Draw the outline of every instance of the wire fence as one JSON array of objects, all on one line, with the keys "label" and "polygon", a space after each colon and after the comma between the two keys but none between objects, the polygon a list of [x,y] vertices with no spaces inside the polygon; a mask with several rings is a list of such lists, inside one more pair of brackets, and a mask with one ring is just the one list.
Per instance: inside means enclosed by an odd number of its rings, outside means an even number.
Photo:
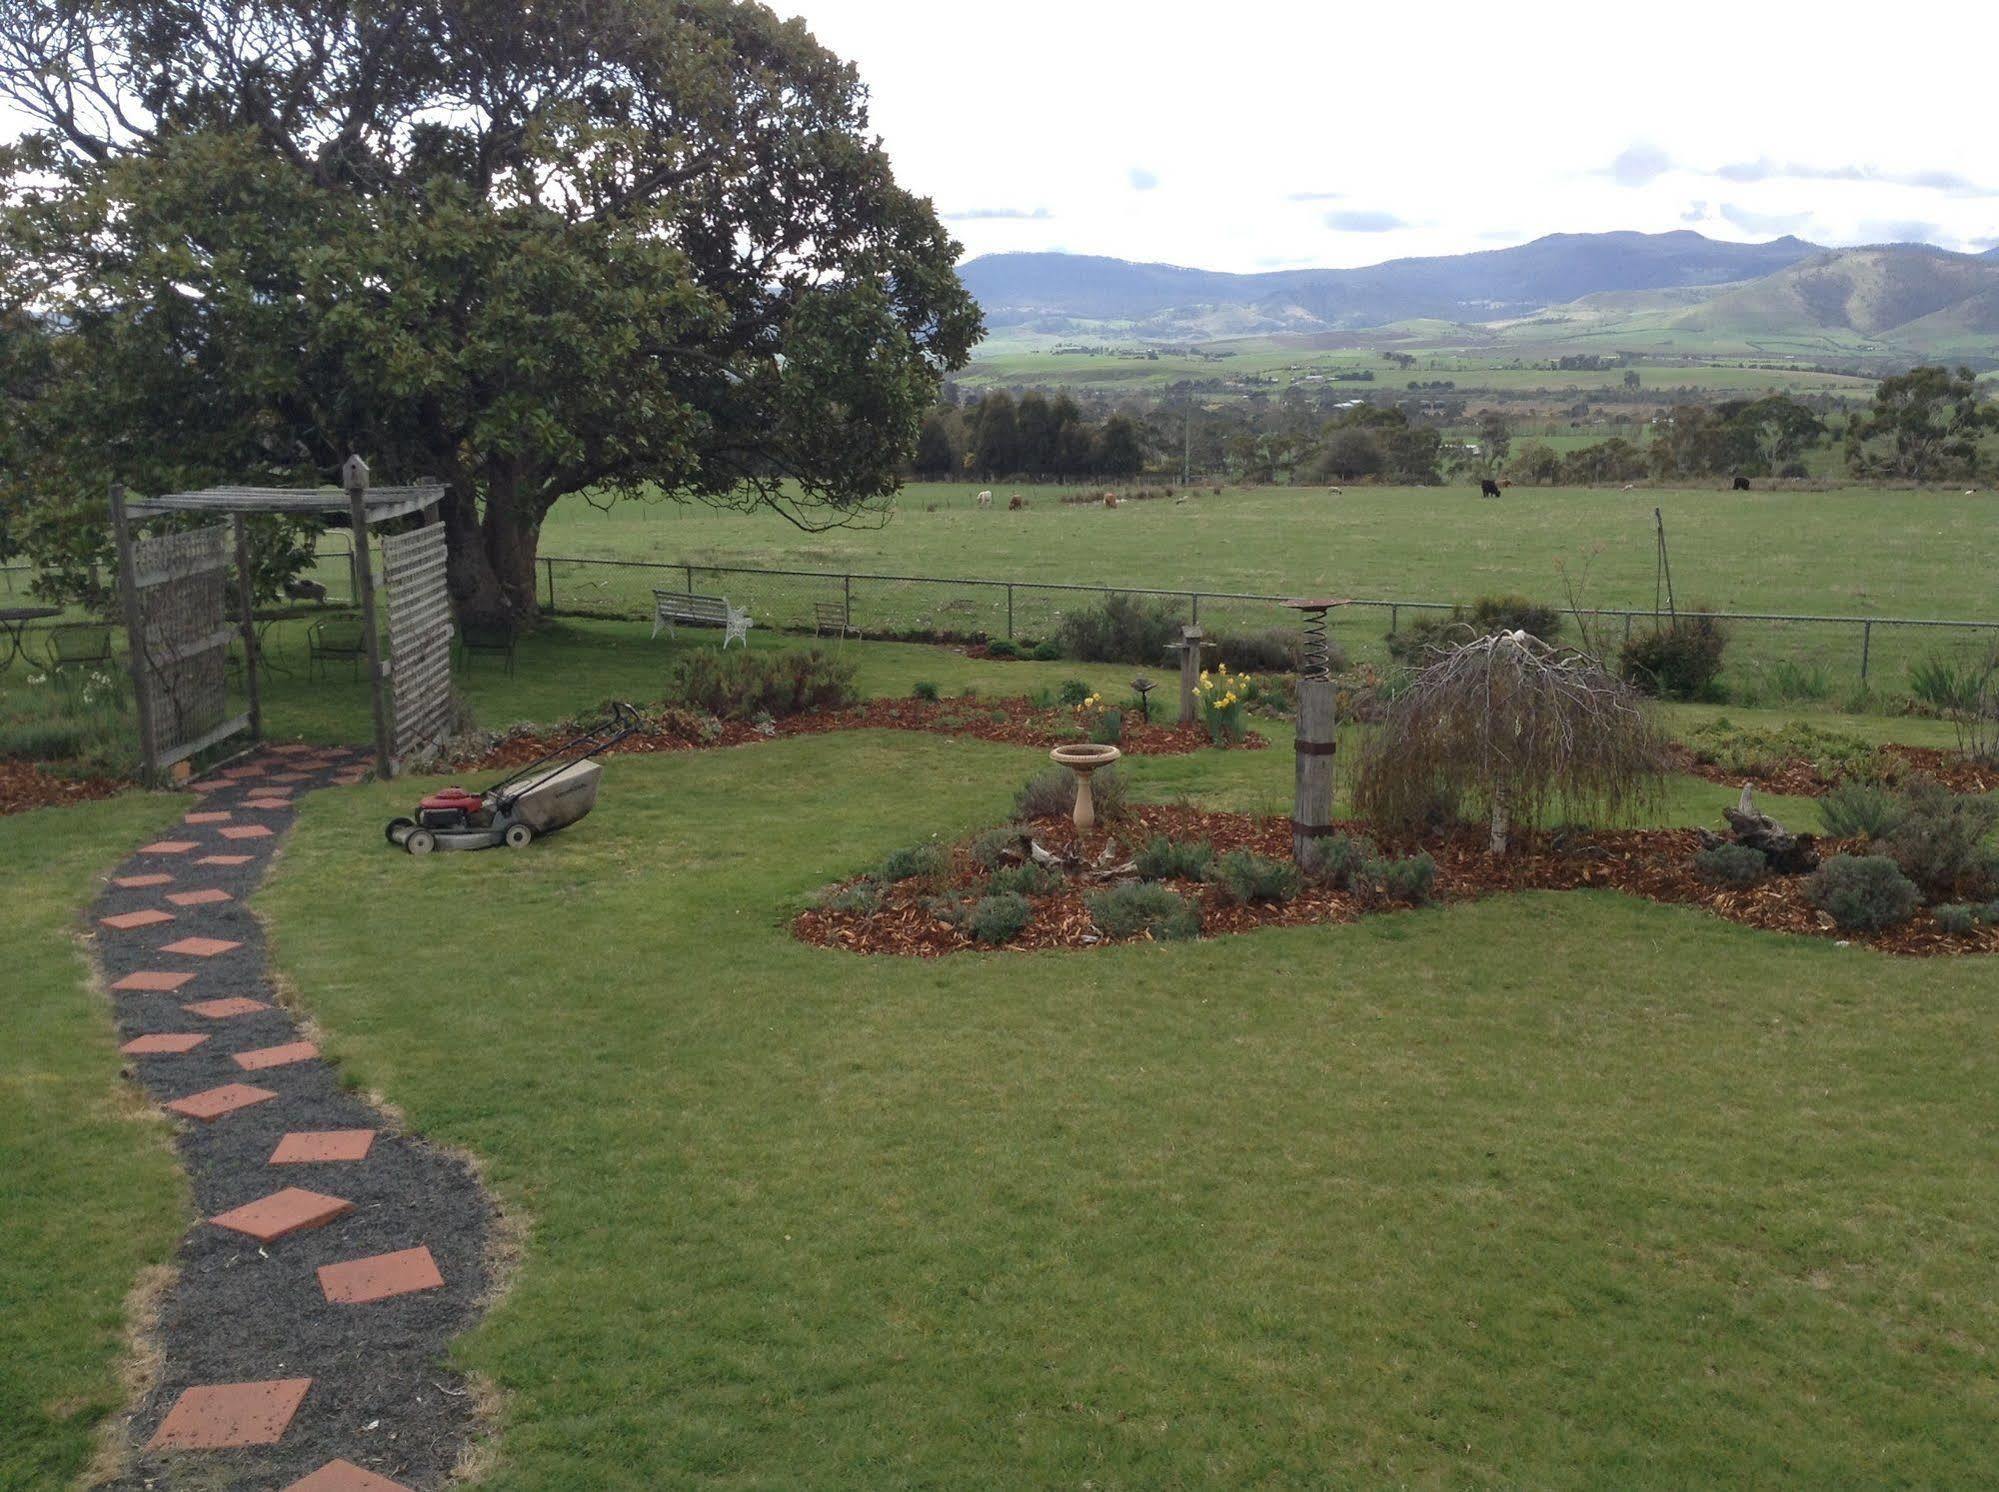
[{"label": "wire fence", "polygon": [[[718,595],[749,611],[758,627],[804,633],[842,628],[862,637],[949,641],[1038,640],[1054,637],[1070,612],[1102,606],[1112,594],[1144,597],[1215,633],[1298,627],[1286,596],[1213,590],[795,569],[544,556],[540,561],[540,605],[550,614],[650,620],[655,589]],[[1999,642],[1999,621],[1717,611],[1732,633],[1732,669],[1765,672],[1786,668],[1822,673],[1828,685],[1843,681],[1899,686],[1911,661],[1939,652],[1963,663],[1988,655]],[[1358,597],[1332,614],[1333,632],[1352,659],[1378,659],[1386,655],[1385,637],[1425,614],[1449,613],[1457,603],[1421,598]],[[1633,631],[1657,624],[1653,608],[1589,607],[1579,613],[1598,651],[1613,652]],[[1573,641],[1578,614],[1564,609],[1565,624]]]},{"label": "wire fence", "polygon": [[[1052,638],[1070,612],[1099,607],[1114,593],[1148,598],[1214,633],[1297,628],[1297,617],[1278,595],[1187,588],[815,570],[543,555],[538,562],[538,599],[547,614],[651,622],[655,589],[719,595],[750,612],[757,628],[804,634],[837,630],[868,638],[967,642],[1002,638],[1018,642]],[[1771,683],[1770,693],[1792,695],[1818,687],[1836,692],[1861,683],[1891,693],[1905,686],[1910,664],[1936,656],[1961,665],[1981,662],[1999,646],[1999,620],[1734,612],[1716,612],[1731,631],[1728,671],[1733,685]],[[1421,616],[1448,613],[1456,603],[1426,598],[1359,597],[1331,615],[1333,636],[1356,662],[1386,658],[1385,638]],[[1596,650],[1611,653],[1633,632],[1656,624],[1653,608],[1587,607],[1581,614]],[[352,603],[352,556],[341,535],[332,535],[303,577],[325,586],[331,601]],[[0,567],[0,597],[27,598],[32,571],[24,566]],[[1576,615],[1562,607],[1568,639],[1576,642]]]}]

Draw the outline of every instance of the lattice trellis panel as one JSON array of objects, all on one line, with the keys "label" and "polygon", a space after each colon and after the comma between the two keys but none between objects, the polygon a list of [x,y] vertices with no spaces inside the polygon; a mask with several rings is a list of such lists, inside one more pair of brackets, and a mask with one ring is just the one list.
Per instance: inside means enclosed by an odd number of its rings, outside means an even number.
[{"label": "lattice trellis panel", "polygon": [[440,523],[380,540],[388,607],[391,698],[393,709],[393,753],[400,762],[417,758],[446,743],[452,720],[450,662],[453,627],[447,582],[445,529]]},{"label": "lattice trellis panel", "polygon": [[132,551],[141,628],[133,643],[145,669],[152,741],[158,767],[184,759],[245,727],[247,717],[228,717],[227,650],[234,633],[225,616],[224,602],[232,565],[231,529],[227,523],[135,541]]}]

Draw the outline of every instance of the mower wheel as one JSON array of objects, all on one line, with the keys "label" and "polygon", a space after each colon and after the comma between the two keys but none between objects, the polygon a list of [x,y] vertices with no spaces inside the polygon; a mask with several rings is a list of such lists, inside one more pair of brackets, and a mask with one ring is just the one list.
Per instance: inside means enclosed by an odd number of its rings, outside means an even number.
[{"label": "mower wheel", "polygon": [[515,849],[525,847],[534,837],[532,828],[525,823],[518,822],[509,826],[504,832],[504,843],[508,848]]},{"label": "mower wheel", "polygon": [[411,830],[404,841],[404,848],[412,855],[426,855],[436,848],[436,840],[434,834],[429,830],[419,827]]},{"label": "mower wheel", "polygon": [[403,842],[399,836],[399,831],[406,833],[416,827],[415,821],[405,817],[398,817],[389,821],[385,829],[385,836],[390,844],[399,846]]}]

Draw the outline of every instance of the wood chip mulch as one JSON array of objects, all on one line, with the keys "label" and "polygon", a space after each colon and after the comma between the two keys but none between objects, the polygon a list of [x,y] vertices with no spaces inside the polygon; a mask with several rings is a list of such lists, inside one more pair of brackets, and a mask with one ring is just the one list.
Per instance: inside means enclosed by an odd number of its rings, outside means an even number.
[{"label": "wood chip mulch", "polygon": [[[1790,757],[1773,769],[1755,773],[1727,770],[1716,764],[1699,760],[1687,747],[1675,743],[1671,748],[1674,769],[1719,784],[1740,788],[1746,781],[1762,791],[1785,796],[1815,797],[1824,795],[1842,776],[1837,770],[1827,772],[1820,763],[1806,758]],[[1926,775],[1952,791],[1962,793],[1984,793],[1999,788],[1999,769],[1970,760],[1959,752],[1890,743],[1879,748],[1880,754],[1897,760],[1908,772]]]},{"label": "wood chip mulch", "polygon": [[[1926,910],[1904,926],[1873,934],[1842,931],[1805,900],[1803,878],[1774,878],[1750,889],[1716,888],[1697,877],[1691,862],[1701,840],[1694,829],[1520,835],[1506,856],[1489,855],[1482,831],[1469,829],[1400,843],[1374,836],[1386,854],[1430,853],[1438,864],[1435,900],[1448,903],[1525,890],[1613,889],[1668,904],[1697,906],[1727,920],[1768,930],[1842,940],[1897,954],[1925,956],[1999,951],[1999,928],[1984,927],[1962,937],[1945,934]],[[794,919],[793,931],[802,941],[856,952],[931,957],[972,950],[981,945],[929,906],[939,897],[978,892],[986,875],[961,844],[953,850],[951,875],[942,882],[909,881],[887,888],[882,907],[873,914],[812,909]],[[1120,858],[1155,835],[1209,841],[1218,854],[1241,848],[1288,860],[1291,846],[1289,820],[1205,811],[1185,806],[1140,805],[1114,828],[1094,830],[1080,846],[1074,828],[1063,819],[1035,823],[1036,842],[1057,855],[1076,849],[1087,865],[1114,841]],[[1248,932],[1267,927],[1346,922],[1402,907],[1365,902],[1349,893],[1311,884],[1285,904],[1233,906],[1199,883],[1175,882],[1174,888],[1200,905],[1203,936]],[[1101,886],[1078,878],[1055,895],[1030,899],[1035,915],[1011,949],[1080,948],[1108,944],[1090,917],[1084,897]],[[1343,825],[1352,834],[1366,834],[1365,825]]]},{"label": "wood chip mulch", "polygon": [[73,777],[50,772],[26,761],[0,758],[0,814],[11,814],[43,807],[66,805],[111,797],[123,791],[129,784],[113,779],[97,777]]},{"label": "wood chip mulch", "polygon": [[[613,748],[609,754],[636,754],[746,745],[762,740],[854,730],[897,729],[976,738],[1006,744],[1046,748],[1076,740],[1074,710],[1038,707],[1025,697],[938,700],[878,699],[844,709],[814,712],[775,720],[766,731],[746,722],[719,722],[719,730],[700,731],[673,718],[648,721],[647,728]],[[514,731],[481,753],[453,762],[454,767],[482,771],[522,766],[542,756],[567,737],[564,730],[532,727]],[[1128,720],[1119,746],[1128,755],[1182,755],[1213,746],[1204,729]],[[1234,749],[1255,750],[1267,748],[1267,740],[1253,731]]]}]

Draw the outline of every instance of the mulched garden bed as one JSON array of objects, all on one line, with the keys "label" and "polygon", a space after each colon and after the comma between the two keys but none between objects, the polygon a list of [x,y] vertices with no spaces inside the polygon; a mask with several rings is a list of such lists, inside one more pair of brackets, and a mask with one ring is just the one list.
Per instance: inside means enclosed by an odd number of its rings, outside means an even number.
[{"label": "mulched garden bed", "polygon": [[50,772],[29,762],[13,759],[0,759],[0,814],[10,814],[43,807],[65,805],[111,797],[125,790],[130,784],[113,779],[97,777],[73,777]]},{"label": "mulched garden bed", "polygon": [[[1982,927],[1964,937],[1945,934],[1926,910],[1906,925],[1871,934],[1844,931],[1805,900],[1803,878],[1775,878],[1749,889],[1721,888],[1700,880],[1691,861],[1702,842],[1696,829],[1517,834],[1513,850],[1501,858],[1487,853],[1483,830],[1466,829],[1404,842],[1373,836],[1386,854],[1428,853],[1437,861],[1436,901],[1460,903],[1497,893],[1531,890],[1612,889],[1666,903],[1699,907],[1728,920],[1768,930],[1844,940],[1903,955],[1944,955],[1999,951],[1999,927]],[[940,896],[976,894],[988,875],[961,844],[952,850],[950,874],[942,881],[909,881],[886,887],[882,905],[875,913],[813,909],[796,917],[793,932],[805,942],[863,953],[939,956],[981,947],[963,929],[937,915],[931,904]],[[1094,830],[1081,842],[1067,820],[1043,820],[1032,825],[1037,843],[1058,856],[1074,850],[1088,866],[1114,841],[1126,855],[1156,835],[1210,842],[1218,855],[1238,848],[1288,860],[1291,842],[1289,820],[1199,810],[1187,806],[1139,805],[1115,828]],[[1211,887],[1185,881],[1167,883],[1200,906],[1203,937],[1269,927],[1348,922],[1365,915],[1402,909],[1311,883],[1288,903],[1241,906],[1226,904]],[[1028,949],[1100,947],[1112,941],[1095,928],[1084,898],[1104,885],[1078,877],[1054,895],[1029,898],[1035,917],[1009,947]],[[1368,833],[1363,825],[1345,825],[1349,833]],[[1827,855],[1841,847],[1822,842]]]},{"label": "mulched garden bed", "polygon": [[[1803,757],[1789,757],[1775,767],[1753,772],[1726,769],[1717,764],[1700,760],[1687,747],[1675,743],[1672,748],[1674,769],[1715,783],[1739,788],[1746,781],[1763,791],[1788,796],[1821,797],[1844,775],[1836,768],[1828,771],[1823,764]],[[1973,761],[1956,751],[1890,743],[1878,747],[1878,755],[1892,759],[1905,773],[1926,775],[1957,793],[1983,793],[1999,789],[1999,770]]]},{"label": "mulched garden bed", "polygon": [[[772,721],[765,729],[745,722],[714,722],[688,711],[672,710],[648,719],[644,729],[612,749],[611,754],[636,754],[743,745],[762,740],[851,730],[896,729],[975,738],[1011,745],[1050,747],[1078,740],[1074,709],[1038,706],[1025,697],[995,698],[978,697],[945,700],[877,699],[843,709],[810,713]],[[453,763],[470,770],[503,769],[523,765],[546,753],[570,734],[563,728],[529,727],[513,732],[484,751]],[[1119,745],[1128,755],[1183,755],[1213,745],[1205,729],[1128,719]],[[1252,730],[1236,749],[1261,750],[1269,743]]]}]

